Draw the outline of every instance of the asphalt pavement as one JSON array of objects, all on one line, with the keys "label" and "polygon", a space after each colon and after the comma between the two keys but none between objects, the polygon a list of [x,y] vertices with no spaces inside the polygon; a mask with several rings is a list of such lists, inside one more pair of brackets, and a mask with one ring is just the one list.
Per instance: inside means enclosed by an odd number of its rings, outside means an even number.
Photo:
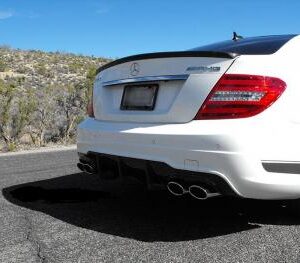
[{"label": "asphalt pavement", "polygon": [[138,186],[116,189],[111,192],[101,184],[97,177],[80,173],[76,167],[77,155],[75,150],[57,151],[0,156],[0,262],[149,262],[300,262],[300,218],[291,213],[284,202],[272,201],[261,201],[226,198],[217,198],[206,201],[198,201],[188,197],[180,198],[174,197],[165,192],[150,193]]}]

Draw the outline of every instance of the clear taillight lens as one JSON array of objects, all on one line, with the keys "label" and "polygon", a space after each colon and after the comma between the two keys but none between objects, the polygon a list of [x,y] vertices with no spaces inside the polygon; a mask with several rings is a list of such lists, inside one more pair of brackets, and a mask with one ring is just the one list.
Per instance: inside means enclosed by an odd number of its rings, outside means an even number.
[{"label": "clear taillight lens", "polygon": [[262,112],[276,101],[284,91],[286,87],[286,83],[278,78],[253,75],[231,74],[224,74],[213,89],[201,107],[196,116],[195,119],[217,119],[240,118],[250,117]]}]

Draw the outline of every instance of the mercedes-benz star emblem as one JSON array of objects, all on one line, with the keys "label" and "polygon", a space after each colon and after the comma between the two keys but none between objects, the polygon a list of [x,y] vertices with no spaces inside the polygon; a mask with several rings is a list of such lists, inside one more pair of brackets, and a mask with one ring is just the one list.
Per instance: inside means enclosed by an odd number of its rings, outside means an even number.
[{"label": "mercedes-benz star emblem", "polygon": [[137,63],[133,63],[130,68],[130,72],[132,76],[135,76],[139,74],[140,70],[140,65]]}]

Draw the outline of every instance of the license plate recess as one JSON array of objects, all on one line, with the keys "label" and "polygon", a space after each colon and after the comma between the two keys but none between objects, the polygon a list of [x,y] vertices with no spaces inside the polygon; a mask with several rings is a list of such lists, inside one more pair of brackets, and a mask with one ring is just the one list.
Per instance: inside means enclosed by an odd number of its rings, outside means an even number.
[{"label": "license plate recess", "polygon": [[128,85],[124,87],[124,88],[120,109],[123,110],[131,110],[150,111],[154,110],[158,91],[159,85],[157,84],[137,84],[133,85]]}]

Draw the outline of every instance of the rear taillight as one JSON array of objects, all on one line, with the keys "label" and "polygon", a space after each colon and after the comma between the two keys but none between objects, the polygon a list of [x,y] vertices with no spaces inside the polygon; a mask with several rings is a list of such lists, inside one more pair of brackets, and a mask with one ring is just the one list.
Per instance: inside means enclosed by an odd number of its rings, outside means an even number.
[{"label": "rear taillight", "polygon": [[92,92],[90,100],[88,103],[87,108],[87,115],[90,117],[94,118],[94,114],[93,101],[93,92]]},{"label": "rear taillight", "polygon": [[250,117],[262,112],[276,101],[284,91],[286,87],[286,83],[278,78],[253,75],[229,74],[224,74],[215,86],[201,107],[196,116],[195,119],[217,119],[240,118]]}]

